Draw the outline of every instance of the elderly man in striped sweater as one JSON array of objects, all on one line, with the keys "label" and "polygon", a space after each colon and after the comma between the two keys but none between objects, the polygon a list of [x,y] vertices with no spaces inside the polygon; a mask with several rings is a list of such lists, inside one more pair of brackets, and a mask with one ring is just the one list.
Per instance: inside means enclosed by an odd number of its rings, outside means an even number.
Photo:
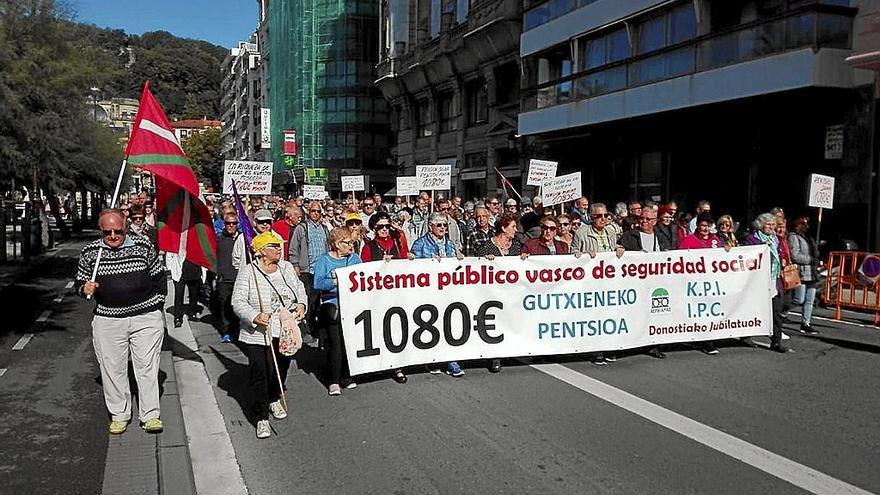
[{"label": "elderly man in striped sweater", "polygon": [[[125,216],[119,209],[103,210],[98,218],[103,237],[86,245],[81,251],[75,281],[75,289],[83,297],[94,297],[96,304],[92,326],[93,345],[100,368],[105,402],[111,417],[109,428],[111,435],[124,433],[131,418],[131,396],[128,377],[128,359],[130,355],[138,387],[139,419],[144,430],[151,433],[160,433],[163,429],[160,412],[158,375],[160,354],[164,333],[163,307],[167,290],[165,269],[154,246],[145,236],[127,235]],[[96,276],[91,278],[100,251],[102,253]]]}]

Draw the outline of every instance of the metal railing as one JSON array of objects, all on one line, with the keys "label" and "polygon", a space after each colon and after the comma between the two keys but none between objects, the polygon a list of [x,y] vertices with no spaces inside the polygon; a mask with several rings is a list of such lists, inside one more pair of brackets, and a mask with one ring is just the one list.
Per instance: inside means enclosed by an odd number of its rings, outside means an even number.
[{"label": "metal railing", "polygon": [[880,277],[880,254],[875,253],[844,251],[834,251],[829,254],[827,265],[827,272],[822,297],[825,303],[835,307],[835,319],[840,320],[842,308],[873,312],[873,320],[874,326],[880,324],[880,290],[878,290],[878,277]]},{"label": "metal railing", "polygon": [[806,47],[850,49],[852,33],[852,15],[817,11],[812,9],[788,14],[774,20],[751,23],[728,31],[703,36],[650,53],[626,59],[616,63],[580,72],[523,91],[522,110],[524,112],[589,98],[685,75],[692,74]]}]

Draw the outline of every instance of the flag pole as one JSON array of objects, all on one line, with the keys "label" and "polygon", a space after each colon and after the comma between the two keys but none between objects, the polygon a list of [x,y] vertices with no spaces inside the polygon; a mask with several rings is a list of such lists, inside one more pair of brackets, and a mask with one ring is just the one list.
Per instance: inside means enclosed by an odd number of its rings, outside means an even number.
[{"label": "flag pole", "polygon": [[[122,162],[116,183],[115,188],[109,207],[112,208],[114,207],[120,191],[122,179],[123,179],[127,164],[127,156]],[[99,248],[95,263],[90,280],[88,281],[94,282],[97,276],[98,268],[102,257],[103,249]],[[91,299],[92,295],[87,295],[86,299]]]}]

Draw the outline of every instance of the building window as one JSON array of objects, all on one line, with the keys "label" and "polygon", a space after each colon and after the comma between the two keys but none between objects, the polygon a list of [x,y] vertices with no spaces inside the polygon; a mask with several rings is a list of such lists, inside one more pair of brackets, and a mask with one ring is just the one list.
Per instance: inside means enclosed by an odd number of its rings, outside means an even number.
[{"label": "building window", "polygon": [[465,155],[465,169],[485,169],[487,165],[487,157],[486,152],[478,152],[476,153],[470,153]]},{"label": "building window", "polygon": [[441,27],[441,0],[431,0],[430,9],[430,30],[431,38],[435,38],[439,36]]},{"label": "building window", "polygon": [[485,82],[481,80],[470,83],[466,88],[467,98],[467,113],[469,125],[478,125],[488,121],[488,103],[487,86]]},{"label": "building window", "polygon": [[469,11],[470,0],[456,0],[456,23],[462,23],[466,21]]},{"label": "building window", "polygon": [[456,107],[454,93],[450,92],[448,93],[444,93],[438,96],[438,108],[440,124],[440,133],[453,131],[458,129],[457,120],[458,113]]},{"label": "building window", "polygon": [[434,135],[430,127],[432,120],[430,112],[430,102],[426,99],[417,101],[415,109],[416,113],[415,117],[417,124],[417,137],[428,137]]}]

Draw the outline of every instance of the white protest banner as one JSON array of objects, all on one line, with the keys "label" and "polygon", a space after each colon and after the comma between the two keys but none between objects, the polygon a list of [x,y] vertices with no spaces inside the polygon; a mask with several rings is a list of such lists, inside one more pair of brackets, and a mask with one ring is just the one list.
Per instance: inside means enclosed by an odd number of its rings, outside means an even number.
[{"label": "white protest banner", "polygon": [[303,185],[303,191],[302,193],[305,198],[312,199],[322,200],[330,196],[329,195],[324,186],[318,185]]},{"label": "white protest banner", "polygon": [[550,206],[578,199],[582,195],[581,172],[573,173],[553,178],[546,178],[542,184],[542,198],[544,206]]},{"label": "white protest banner", "polygon": [[272,186],[273,162],[224,160],[223,194],[233,194],[232,181],[234,180],[239,194],[252,194],[263,195],[270,194]]},{"label": "white protest banner", "polygon": [[346,192],[355,191],[365,191],[365,179],[363,175],[354,175],[352,176],[341,176],[341,186],[342,191]]},{"label": "white protest banner", "polygon": [[418,187],[418,177],[414,176],[408,176],[404,177],[396,177],[396,196],[404,196],[417,195],[421,192]]},{"label": "white protest banner", "polygon": [[353,375],[426,363],[521,356],[551,355],[616,350],[679,342],[710,340],[772,334],[770,258],[767,246],[745,246],[730,250],[710,249],[647,253],[627,253],[620,259],[613,253],[600,253],[595,258],[567,256],[498,257],[491,261],[479,258],[376,262],[337,268],[342,323],[349,366]]},{"label": "white protest banner", "polygon": [[835,177],[833,177],[817,174],[811,174],[810,181],[809,201],[808,205],[811,207],[833,209]]},{"label": "white protest banner", "polygon": [[526,185],[535,186],[542,186],[545,179],[555,177],[557,172],[558,162],[533,159],[531,159],[529,163],[529,167]]},{"label": "white protest banner", "polygon": [[447,190],[451,189],[451,175],[452,165],[418,165],[416,168],[417,186],[419,190]]}]

